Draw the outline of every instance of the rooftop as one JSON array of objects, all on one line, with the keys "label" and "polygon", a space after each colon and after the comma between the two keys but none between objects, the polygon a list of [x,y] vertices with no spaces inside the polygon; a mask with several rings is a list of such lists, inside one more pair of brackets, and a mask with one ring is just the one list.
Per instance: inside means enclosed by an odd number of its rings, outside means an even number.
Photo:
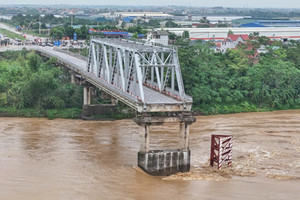
[{"label": "rooftop", "polygon": [[237,35],[233,34],[229,34],[231,35],[228,35],[228,37],[230,40],[235,41],[240,37],[244,40],[244,41],[249,39],[249,36],[246,34]]}]

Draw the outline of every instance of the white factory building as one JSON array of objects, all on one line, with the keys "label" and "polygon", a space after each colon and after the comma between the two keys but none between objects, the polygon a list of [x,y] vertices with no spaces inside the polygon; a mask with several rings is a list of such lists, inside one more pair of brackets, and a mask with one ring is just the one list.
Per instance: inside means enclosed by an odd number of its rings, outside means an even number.
[{"label": "white factory building", "polygon": [[189,36],[191,40],[196,40],[200,39],[205,40],[214,40],[216,41],[225,39],[227,36],[230,29],[234,34],[240,35],[245,34],[249,35],[251,33],[258,32],[260,36],[265,36],[272,39],[300,40],[300,27],[265,27],[243,28],[231,27],[227,27],[225,28],[165,28],[162,30],[166,30],[174,33],[177,35],[183,35],[181,34],[185,31],[189,31]]},{"label": "white factory building", "polygon": [[159,17],[170,17],[174,16],[166,13],[160,12],[112,12],[110,13],[104,13],[103,16],[109,18],[113,18],[122,17],[120,18],[127,17],[148,17],[152,18]]}]

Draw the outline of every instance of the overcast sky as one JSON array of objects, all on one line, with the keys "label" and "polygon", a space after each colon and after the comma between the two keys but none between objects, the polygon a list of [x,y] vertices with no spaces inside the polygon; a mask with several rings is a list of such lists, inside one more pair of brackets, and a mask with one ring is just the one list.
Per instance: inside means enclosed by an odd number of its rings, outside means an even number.
[{"label": "overcast sky", "polygon": [[9,0],[11,1],[4,0],[0,0],[0,6],[4,4],[6,5],[13,4],[58,4],[81,5],[134,5],[138,6],[143,5],[150,5],[157,6],[164,5],[162,6],[169,5],[193,6],[196,7],[210,7],[217,6],[230,7],[267,8],[300,8],[300,0],[115,0],[111,1],[105,0]]}]

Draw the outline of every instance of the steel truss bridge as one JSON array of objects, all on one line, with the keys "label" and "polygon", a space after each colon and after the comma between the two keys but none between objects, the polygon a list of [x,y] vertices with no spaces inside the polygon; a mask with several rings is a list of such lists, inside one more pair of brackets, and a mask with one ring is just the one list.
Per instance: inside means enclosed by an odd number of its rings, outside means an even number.
[{"label": "steel truss bridge", "polygon": [[[138,166],[150,175],[168,175],[179,172],[188,172],[190,168],[189,127],[196,120],[191,114],[192,98],[185,93],[177,52],[176,48],[158,46],[154,46],[138,42],[120,39],[106,39],[94,38],[90,40],[90,47],[87,61],[84,59],[80,59],[78,55],[72,56],[66,52],[57,51],[50,47],[25,47],[31,49],[46,57],[55,57],[59,63],[69,68],[71,72],[71,81],[75,79],[75,73],[84,87],[84,105],[89,108],[91,91],[89,87],[96,87],[116,99],[121,101],[140,113],[133,119],[140,127],[140,150],[138,153]],[[179,123],[179,130],[180,140],[179,147],[175,149],[150,151],[150,126],[155,125],[160,125],[167,122]],[[0,52],[7,50],[21,50],[22,47],[11,47],[7,48],[0,48]],[[167,115],[155,116],[150,112],[168,112]]]},{"label": "steel truss bridge", "polygon": [[192,104],[192,97],[185,94],[183,82],[176,48],[149,45],[144,43],[121,39],[94,38],[90,40],[90,46],[89,55],[87,61],[75,57],[62,52],[56,51],[52,48],[46,47],[25,47],[34,50],[47,57],[56,57],[60,63],[69,68],[80,76],[87,82],[115,98],[126,104],[140,113],[147,112],[165,112],[190,111]]}]

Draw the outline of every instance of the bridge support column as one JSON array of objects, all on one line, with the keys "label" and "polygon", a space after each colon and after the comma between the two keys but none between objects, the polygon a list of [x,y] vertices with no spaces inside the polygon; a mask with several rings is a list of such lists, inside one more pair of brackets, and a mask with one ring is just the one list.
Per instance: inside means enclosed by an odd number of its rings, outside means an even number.
[{"label": "bridge support column", "polygon": [[146,125],[143,127],[143,131],[140,132],[140,152],[144,152],[145,153],[149,151],[149,135],[150,127],[149,125]]},{"label": "bridge support column", "polygon": [[71,83],[74,84],[76,83],[75,78],[75,73],[70,72],[72,73],[70,73],[71,77]]},{"label": "bridge support column", "polygon": [[84,100],[84,105],[90,105],[91,103],[91,90],[92,88],[88,86],[84,86],[83,94],[84,92],[83,96]]},{"label": "bridge support column", "polygon": [[180,140],[181,138],[180,145],[180,149],[187,150],[189,149],[189,124],[185,123],[186,122],[181,122],[180,125]]},{"label": "bridge support column", "polygon": [[[190,115],[180,115],[176,117],[151,117],[150,116],[133,118],[135,122],[142,127],[140,135],[140,150],[138,153],[138,166],[146,172],[151,175],[158,176],[166,176],[180,172],[188,172],[190,169],[190,161],[189,138],[189,125],[193,123],[196,120]],[[179,132],[180,136],[179,147],[178,149],[156,150],[150,150],[149,145],[150,125],[161,125],[166,122],[170,122],[179,123]]]},{"label": "bridge support column", "polygon": [[83,89],[83,105],[82,119],[107,119],[115,113],[121,113],[117,110],[117,106],[118,100],[114,98],[103,92],[101,92],[101,98],[107,100],[111,100],[112,104],[91,104],[91,99],[95,97],[96,95],[93,90],[94,88],[91,84],[84,82],[81,84],[84,88]]},{"label": "bridge support column", "polygon": [[111,104],[113,105],[117,105],[118,104],[118,100],[112,97],[111,98]]}]

